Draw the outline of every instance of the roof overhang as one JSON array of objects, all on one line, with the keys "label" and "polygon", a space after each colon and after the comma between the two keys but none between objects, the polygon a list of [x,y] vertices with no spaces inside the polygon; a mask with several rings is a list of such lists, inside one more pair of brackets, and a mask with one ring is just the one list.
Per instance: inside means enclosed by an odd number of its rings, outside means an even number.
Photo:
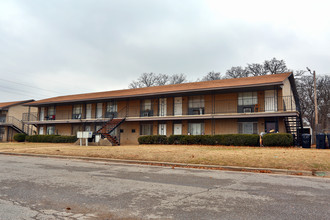
[{"label": "roof overhang", "polygon": [[219,93],[224,92],[228,92],[229,89],[233,92],[238,91],[242,91],[248,89],[258,88],[260,90],[266,89],[272,86],[278,86],[283,85],[283,82],[275,82],[273,83],[253,84],[241,86],[234,86],[218,87],[203,89],[197,89],[172,91],[166,92],[150,93],[134,95],[118,96],[113,96],[97,98],[79,99],[75,99],[56,102],[57,101],[51,102],[46,102],[33,104],[33,102],[24,105],[28,106],[32,106],[37,107],[51,105],[60,104],[90,102],[95,102],[107,100],[118,100],[122,99],[141,98],[148,97],[171,96],[177,96],[181,94],[183,95],[197,93],[208,93],[215,92]]}]

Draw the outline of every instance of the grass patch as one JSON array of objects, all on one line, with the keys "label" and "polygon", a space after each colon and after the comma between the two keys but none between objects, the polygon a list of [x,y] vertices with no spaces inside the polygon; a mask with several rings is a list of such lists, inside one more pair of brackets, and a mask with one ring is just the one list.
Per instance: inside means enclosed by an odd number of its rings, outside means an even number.
[{"label": "grass patch", "polygon": [[71,144],[47,143],[0,143],[0,152],[32,153],[39,154],[64,155],[71,156],[97,157],[104,158],[120,159],[142,160],[168,162],[185,163],[230,166],[238,166],[262,168],[274,168],[296,170],[315,170],[330,171],[330,150],[316,149],[287,148],[275,147],[268,148],[252,147],[215,146],[185,145],[137,145],[115,146],[79,146]]}]

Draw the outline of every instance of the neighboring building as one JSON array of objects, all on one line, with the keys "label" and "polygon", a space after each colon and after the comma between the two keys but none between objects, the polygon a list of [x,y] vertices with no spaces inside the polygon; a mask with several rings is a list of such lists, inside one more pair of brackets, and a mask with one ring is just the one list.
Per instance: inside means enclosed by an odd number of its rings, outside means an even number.
[{"label": "neighboring building", "polygon": [[301,117],[299,109],[299,101],[295,85],[293,73],[279,74],[244,78],[230,79],[141,88],[63,96],[36,101],[26,105],[38,107],[38,112],[29,114],[29,124],[37,125],[39,134],[76,135],[77,131],[89,130],[101,134],[115,144],[136,144],[139,136],[144,135],[165,135],[180,134],[203,135],[243,133],[248,134],[258,134],[263,131],[268,131],[272,130],[297,134],[297,128],[301,128]]},{"label": "neighboring building", "polygon": [[32,108],[28,106],[24,106],[22,105],[31,102],[35,101],[33,100],[24,100],[26,101],[22,101],[10,102],[0,103],[0,141],[12,141],[15,134],[19,133],[32,134],[36,130],[35,126],[26,124],[23,123],[22,118],[24,113],[27,113],[32,110],[33,111],[37,111],[37,108]]}]

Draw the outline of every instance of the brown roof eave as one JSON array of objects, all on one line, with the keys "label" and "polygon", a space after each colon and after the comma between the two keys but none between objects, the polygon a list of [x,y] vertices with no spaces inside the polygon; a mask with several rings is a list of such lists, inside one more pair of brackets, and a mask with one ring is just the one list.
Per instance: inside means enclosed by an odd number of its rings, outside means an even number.
[{"label": "brown roof eave", "polygon": [[137,97],[153,96],[158,95],[170,94],[185,93],[196,92],[200,91],[202,92],[216,90],[226,90],[238,88],[242,88],[261,87],[268,86],[283,85],[283,82],[276,82],[274,83],[269,83],[257,84],[241,86],[234,86],[215,88],[200,89],[184,90],[180,90],[168,92],[150,93],[135,95],[131,95],[112,97],[93,98],[85,99],[77,99],[61,101],[57,102],[58,101],[52,102],[46,102],[34,104],[33,103],[24,104],[27,106],[32,106],[37,107],[39,106],[52,104],[63,103],[82,102],[89,101],[115,99],[119,99]]}]

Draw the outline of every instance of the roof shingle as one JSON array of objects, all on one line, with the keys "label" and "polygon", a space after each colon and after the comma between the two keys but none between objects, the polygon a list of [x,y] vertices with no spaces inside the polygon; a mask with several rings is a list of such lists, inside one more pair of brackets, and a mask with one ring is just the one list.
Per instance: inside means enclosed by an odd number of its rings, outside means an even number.
[{"label": "roof shingle", "polygon": [[81,94],[62,96],[55,97],[36,101],[28,104],[34,106],[42,104],[60,103],[80,101],[95,100],[110,99],[130,97],[134,97],[150,95],[171,93],[180,92],[185,92],[202,90],[221,89],[225,89],[241,87],[255,86],[260,85],[277,84],[281,83],[292,74],[291,72],[278,74],[242,78],[226,79],[210,81],[198,82],[179,84],[159,86],[150,87],[133,89],[129,89],[109,91],[92,93]]}]

